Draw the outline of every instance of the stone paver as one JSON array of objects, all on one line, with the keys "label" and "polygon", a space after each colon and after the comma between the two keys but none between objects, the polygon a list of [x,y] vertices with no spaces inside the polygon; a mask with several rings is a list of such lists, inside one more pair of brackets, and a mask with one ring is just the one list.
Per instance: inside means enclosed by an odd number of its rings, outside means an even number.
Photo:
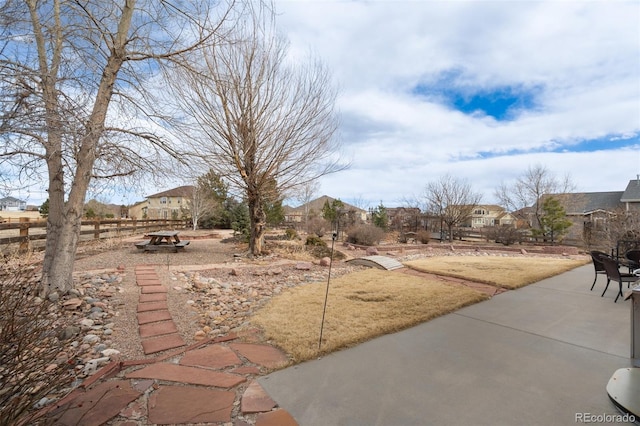
[{"label": "stone paver", "polygon": [[135,371],[126,375],[127,378],[147,378],[199,385],[209,386],[213,386],[221,388],[230,388],[246,381],[245,377],[228,373],[220,372],[194,367],[184,366],[167,363],[156,363]]},{"label": "stone paver", "polygon": [[178,330],[173,321],[166,321],[156,322],[140,325],[139,330],[139,334],[141,338],[145,338],[152,337],[174,333],[177,333]]},{"label": "stone paver", "polygon": [[252,362],[269,368],[276,368],[284,365],[288,363],[288,360],[285,354],[276,348],[266,345],[239,343],[231,343],[229,346],[233,349]]},{"label": "stone paver", "polygon": [[227,347],[220,345],[212,345],[201,349],[190,351],[181,359],[180,365],[206,367],[216,369],[221,369],[229,366],[240,365],[242,362],[235,353]]},{"label": "stone paver", "polygon": [[243,394],[241,401],[241,411],[244,413],[248,413],[267,412],[274,408],[277,404],[269,396],[258,382],[254,381],[249,384],[249,385]]},{"label": "stone paver", "polygon": [[149,414],[149,422],[157,424],[207,423],[222,422],[230,422],[235,393],[231,391],[225,391],[179,386],[162,386],[150,396],[148,408]]},{"label": "stone paver", "polygon": [[155,286],[162,285],[161,281],[157,278],[158,277],[152,279],[150,278],[145,278],[143,279],[137,278],[137,285],[142,287],[143,286]]},{"label": "stone paver", "polygon": [[141,293],[143,294],[158,293],[166,293],[168,292],[167,288],[162,285],[155,285],[151,286],[142,286],[141,289]]},{"label": "stone paver", "polygon": [[170,349],[176,348],[185,345],[185,343],[181,336],[177,334],[171,334],[162,336],[151,338],[141,341],[144,353],[148,355]]},{"label": "stone paver", "polygon": [[163,311],[156,311],[142,312],[137,314],[138,324],[141,325],[149,323],[168,320],[172,319],[171,315],[167,309]]},{"label": "stone paver", "polygon": [[60,408],[50,416],[55,420],[55,425],[76,425],[80,426],[84,425],[91,426],[102,424],[115,416],[131,402],[140,396],[142,393],[132,388],[128,380],[115,380],[101,383],[80,396],[67,405]]},{"label": "stone paver", "polygon": [[142,303],[167,300],[167,294],[165,293],[153,293],[149,294],[141,294],[139,297],[139,303]]},{"label": "stone paver", "polygon": [[136,271],[136,278],[139,279],[149,279],[147,278],[157,279],[157,275],[155,271],[151,270],[144,270],[140,271]]},{"label": "stone paver", "polygon": [[292,416],[285,410],[280,409],[266,413],[262,413],[258,415],[255,425],[258,426],[298,426],[298,424]]},{"label": "stone paver", "polygon": [[139,303],[138,306],[137,312],[155,311],[160,310],[168,310],[168,306],[166,301],[154,301],[156,302],[151,302]]}]

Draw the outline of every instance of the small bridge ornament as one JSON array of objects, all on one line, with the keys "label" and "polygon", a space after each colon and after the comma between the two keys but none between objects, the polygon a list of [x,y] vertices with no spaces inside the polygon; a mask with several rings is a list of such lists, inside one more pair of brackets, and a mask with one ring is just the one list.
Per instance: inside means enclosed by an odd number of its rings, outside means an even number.
[{"label": "small bridge ornament", "polygon": [[373,255],[364,257],[351,259],[346,262],[348,262],[356,265],[360,265],[370,267],[374,267],[379,269],[388,270],[392,270],[399,269],[404,267],[404,265],[398,261],[392,258],[385,256],[377,255]]}]

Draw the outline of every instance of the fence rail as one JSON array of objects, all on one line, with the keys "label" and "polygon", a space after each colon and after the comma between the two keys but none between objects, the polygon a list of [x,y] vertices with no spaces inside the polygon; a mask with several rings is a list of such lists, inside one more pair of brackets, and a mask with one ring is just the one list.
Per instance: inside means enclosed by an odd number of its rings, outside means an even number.
[{"label": "fence rail", "polygon": [[[92,236],[88,239],[95,239],[117,237],[134,234],[140,232],[154,231],[168,228],[181,229],[190,226],[187,220],[160,219],[144,219],[140,220],[128,219],[93,219],[81,221],[80,236]],[[31,241],[46,240],[46,230],[47,224],[46,220],[33,220],[23,217],[17,222],[8,222],[0,223],[0,246],[5,246],[11,244],[20,244],[20,250],[28,250]]]}]

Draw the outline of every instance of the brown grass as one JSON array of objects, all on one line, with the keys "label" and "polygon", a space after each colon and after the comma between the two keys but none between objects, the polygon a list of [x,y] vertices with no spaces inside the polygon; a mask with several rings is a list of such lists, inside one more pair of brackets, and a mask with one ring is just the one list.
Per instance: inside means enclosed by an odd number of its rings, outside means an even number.
[{"label": "brown grass", "polygon": [[502,257],[450,256],[440,256],[405,262],[405,265],[415,270],[464,279],[510,289],[515,289],[570,270],[588,263],[588,259],[553,258],[547,257]]},{"label": "brown grass", "polygon": [[375,269],[368,269],[331,280],[324,326],[322,348],[318,351],[318,344],[327,282],[310,284],[291,289],[272,299],[252,317],[251,322],[264,330],[266,338],[272,341],[299,362],[357,344],[375,337],[404,329],[488,298],[484,294],[468,288],[451,287],[436,281],[423,279],[394,272]]}]

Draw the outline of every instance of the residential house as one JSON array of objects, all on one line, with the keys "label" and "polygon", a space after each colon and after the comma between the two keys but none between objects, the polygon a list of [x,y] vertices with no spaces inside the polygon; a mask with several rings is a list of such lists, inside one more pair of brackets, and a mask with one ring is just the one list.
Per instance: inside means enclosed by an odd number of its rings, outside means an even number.
[{"label": "residential house", "polygon": [[569,229],[565,238],[581,240],[586,230],[592,231],[604,228],[612,215],[622,211],[631,212],[640,212],[640,177],[630,180],[624,191],[569,193],[553,194],[549,195],[558,199],[565,210],[567,217],[573,224]]},{"label": "residential house", "polygon": [[147,196],[145,200],[137,203],[129,208],[129,216],[133,219],[141,219],[145,218],[152,219],[165,219],[180,218],[184,210],[189,208],[188,203],[193,196],[195,186],[182,186]]},{"label": "residential house", "polygon": [[502,207],[498,205],[486,205],[484,204],[475,206],[469,219],[460,226],[475,228],[481,228],[502,225],[516,225],[516,218]]},{"label": "residential house", "polygon": [[27,206],[25,201],[20,200],[16,198],[9,196],[10,197],[0,198],[0,211],[25,211]]},{"label": "residential house", "polygon": [[[300,206],[294,208],[289,206],[284,206],[285,216],[285,222],[295,224],[304,223],[305,217],[312,218],[310,217],[322,216],[322,209],[327,201],[330,205],[335,199],[328,196],[324,195],[320,197]],[[344,205],[342,209],[345,213],[353,215],[355,219],[365,223],[367,219],[367,211],[354,206],[347,203],[343,202]]]}]

